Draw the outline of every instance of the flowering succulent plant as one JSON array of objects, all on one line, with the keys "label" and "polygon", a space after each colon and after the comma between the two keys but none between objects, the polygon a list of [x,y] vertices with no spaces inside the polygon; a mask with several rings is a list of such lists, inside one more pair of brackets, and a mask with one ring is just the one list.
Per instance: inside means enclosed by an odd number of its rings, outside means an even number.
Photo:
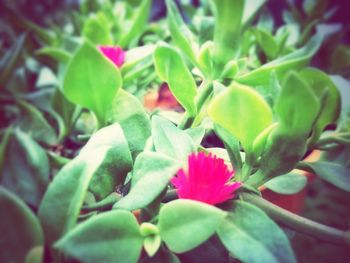
[{"label": "flowering succulent plant", "polygon": [[[0,163],[0,210],[3,217],[0,223],[0,262],[215,262],[220,263],[297,262],[296,256],[291,245],[292,239],[284,230],[297,231],[337,245],[349,246],[349,231],[326,226],[292,213],[261,197],[262,186],[279,194],[292,195],[303,190],[308,180],[294,169],[311,172],[345,192],[350,192],[349,135],[350,130],[347,95],[349,87],[339,87],[337,79],[328,74],[337,72],[346,76],[350,61],[345,59],[337,68],[334,58],[347,54],[348,48],[342,44],[328,59],[322,60],[318,52],[328,47],[329,36],[340,36],[341,32],[335,28],[325,33],[318,26],[318,21],[326,21],[334,11],[326,12],[325,1],[305,1],[302,13],[290,0],[284,14],[285,24],[276,25],[265,0],[203,0],[198,8],[185,3],[180,6],[187,16],[182,16],[179,7],[174,1],[166,0],[166,18],[148,23],[150,15],[155,19],[151,0],[134,1],[86,1],[72,18],[73,22],[61,32],[45,30],[24,19],[19,20],[37,38],[20,35],[13,48],[0,62],[0,78],[5,122],[1,126]],[[168,107],[146,107],[142,103],[144,95],[151,91],[162,91],[171,92],[172,105]],[[321,152],[318,160],[310,162],[303,158],[315,150]],[[28,87],[21,88],[21,82],[28,75]],[[6,6],[6,12],[16,15],[16,10]],[[26,57],[38,46],[31,60]],[[26,52],[20,53],[27,42]],[[34,85],[29,80],[37,77]],[[24,242],[17,242],[19,236]]]}]

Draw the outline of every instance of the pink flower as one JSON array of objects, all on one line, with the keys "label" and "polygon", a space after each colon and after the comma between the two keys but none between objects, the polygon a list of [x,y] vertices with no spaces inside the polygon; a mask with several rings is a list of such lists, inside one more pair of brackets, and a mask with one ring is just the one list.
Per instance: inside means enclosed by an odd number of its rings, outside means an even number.
[{"label": "pink flower", "polygon": [[177,176],[172,179],[171,182],[177,189],[178,197],[184,199],[190,199],[200,201],[209,204],[214,205],[231,199],[235,196],[234,193],[242,184],[239,182],[228,182],[233,176],[234,172],[229,170],[222,159],[216,157],[211,154],[207,155],[201,152],[197,154],[192,152],[188,159],[188,169],[187,174],[182,168],[178,171]]},{"label": "pink flower", "polygon": [[121,67],[124,62],[125,58],[125,53],[127,53],[120,48],[121,47],[115,46],[98,46],[98,48],[104,55],[106,57],[114,63],[117,67]]}]

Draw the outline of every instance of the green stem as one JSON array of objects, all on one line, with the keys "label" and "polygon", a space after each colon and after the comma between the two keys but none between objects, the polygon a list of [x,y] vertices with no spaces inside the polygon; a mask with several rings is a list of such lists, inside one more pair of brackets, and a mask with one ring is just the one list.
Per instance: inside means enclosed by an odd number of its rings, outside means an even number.
[{"label": "green stem", "polygon": [[181,121],[178,126],[179,128],[183,130],[185,129],[190,128],[194,120],[194,117],[188,115],[188,113],[186,112],[183,117]]},{"label": "green stem", "polygon": [[197,102],[196,101],[197,107],[197,113],[199,114],[203,107],[205,103],[208,99],[212,93],[213,89],[213,85],[212,81],[207,80],[203,80],[199,88],[199,92]]},{"label": "green stem", "polygon": [[82,211],[86,212],[97,211],[103,211],[111,209],[113,205],[121,199],[121,196],[116,193],[112,193],[112,194],[108,196],[104,199],[98,202],[91,205],[84,206],[82,207]]},{"label": "green stem", "polygon": [[246,184],[247,184],[255,188],[257,188],[262,185],[270,179],[270,178],[263,173],[259,170],[258,171],[251,176],[250,176],[246,182]]},{"label": "green stem", "polygon": [[297,164],[296,169],[299,169],[310,173],[314,173],[314,170],[306,163],[308,162],[306,162],[301,161]]},{"label": "green stem", "polygon": [[297,215],[277,206],[262,198],[256,195],[248,193],[244,193],[240,195],[244,200],[249,202],[255,205],[266,212],[269,216],[278,222],[298,232],[309,235],[316,238],[339,245],[343,245],[350,246],[350,230],[345,231],[341,230],[321,224]]},{"label": "green stem", "polygon": [[316,143],[315,148],[319,148],[329,144],[348,145],[350,144],[349,133],[340,133],[335,136],[329,136],[321,139]]},{"label": "green stem", "polygon": [[[196,103],[197,109],[197,115],[199,115],[205,103],[210,96],[212,92],[213,88],[212,83],[211,81],[203,80],[199,88],[199,91]],[[182,129],[186,129],[191,127],[195,120],[195,116],[189,116],[186,112],[183,118],[179,124],[178,127]]]},{"label": "green stem", "polygon": [[172,190],[168,190],[165,195],[162,201],[163,202],[169,202],[173,200],[177,199],[177,190],[175,189],[170,189]]}]

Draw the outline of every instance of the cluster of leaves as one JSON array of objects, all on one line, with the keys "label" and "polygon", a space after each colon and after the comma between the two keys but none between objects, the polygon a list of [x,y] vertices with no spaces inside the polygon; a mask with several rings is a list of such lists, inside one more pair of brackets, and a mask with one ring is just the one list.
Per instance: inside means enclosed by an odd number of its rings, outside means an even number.
[{"label": "cluster of leaves", "polygon": [[[326,21],[332,12],[326,12],[326,1],[305,1],[304,12],[298,11],[292,3],[284,14],[285,24],[277,28],[264,0],[220,0],[202,1],[200,8],[183,5],[189,23],[185,22],[174,0],[166,1],[167,17],[154,23],[148,23],[152,0],[118,1],[99,1],[87,0],[82,3],[79,11],[72,12],[62,29],[45,30],[22,18],[17,22],[29,32],[17,36],[9,50],[1,50],[0,75],[2,131],[0,149],[0,210],[4,217],[0,227],[2,233],[0,261],[40,262],[44,259],[59,262],[79,261],[84,262],[227,262],[296,262],[285,232],[259,208],[242,200],[234,200],[217,207],[189,200],[168,201],[169,181],[185,163],[189,154],[196,151],[212,152],[232,164],[236,172],[235,178],[244,183],[247,188],[257,188],[262,185],[282,194],[295,194],[305,186],[307,179],[291,171],[296,168],[314,172],[328,182],[346,191],[350,191],[349,134],[349,116],[344,95],[349,87],[336,85],[347,80],[349,64],[348,46],[338,45],[322,70],[310,66],[322,44],[330,39],[320,30],[314,31],[321,21]],[[165,81],[185,113],[174,116],[161,112],[149,113],[138,99],[149,89],[161,83]],[[118,45],[126,50],[126,62],[118,69],[97,49],[97,45]],[[211,148],[202,143],[208,135],[216,133],[226,148]],[[302,162],[304,154],[313,149],[324,151],[318,162]],[[336,131],[323,132],[330,125],[336,125]],[[326,73],[336,73],[344,76],[331,77]],[[16,15],[15,11],[8,7],[9,14]],[[340,33],[333,29],[331,36]]]}]

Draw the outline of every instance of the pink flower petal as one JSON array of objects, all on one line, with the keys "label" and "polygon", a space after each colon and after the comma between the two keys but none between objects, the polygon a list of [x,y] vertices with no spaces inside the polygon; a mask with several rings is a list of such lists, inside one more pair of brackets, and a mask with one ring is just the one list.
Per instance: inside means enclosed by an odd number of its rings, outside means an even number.
[{"label": "pink flower petal", "polygon": [[115,46],[98,46],[98,48],[104,55],[105,56],[114,63],[117,67],[121,67],[124,62],[125,58],[125,53],[127,53],[120,48],[121,47]]},{"label": "pink flower petal", "polygon": [[193,153],[188,158],[188,165],[187,172],[183,169],[179,170],[176,177],[171,180],[171,182],[177,190],[179,198],[190,199],[199,201],[214,205],[231,199],[235,196],[234,192],[241,187],[241,182],[229,182],[235,172],[229,170],[222,159],[218,158],[210,153],[206,156],[203,152],[197,154]]}]

